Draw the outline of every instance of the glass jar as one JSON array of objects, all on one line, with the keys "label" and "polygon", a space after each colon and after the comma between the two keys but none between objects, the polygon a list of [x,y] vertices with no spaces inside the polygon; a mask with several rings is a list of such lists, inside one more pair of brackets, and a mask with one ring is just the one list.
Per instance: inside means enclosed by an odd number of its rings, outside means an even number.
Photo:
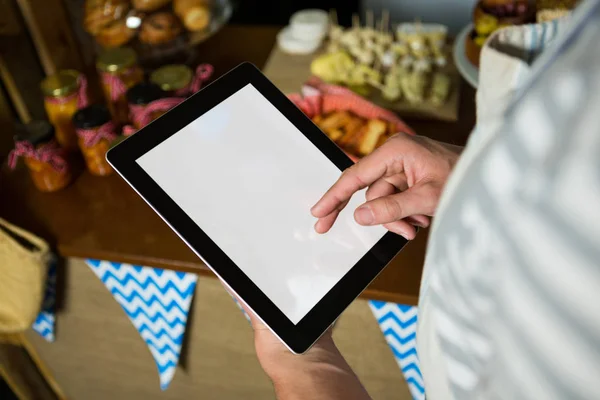
[{"label": "glass jar", "polygon": [[49,123],[45,121],[34,121],[24,126],[19,128],[15,137],[15,148],[11,152],[9,156],[9,166],[14,169],[15,168],[18,157],[23,157],[32,180],[37,189],[44,192],[54,192],[64,188],[71,182],[72,176],[69,165],[66,158],[66,150],[60,147],[55,139],[55,131],[53,126]]},{"label": "glass jar", "polygon": [[[142,128],[142,119],[144,119],[144,113],[146,110],[146,106],[152,102],[162,98],[165,96],[165,92],[157,85],[153,83],[142,82],[129,89],[126,96],[129,104],[129,118],[136,130]],[[165,111],[153,111],[150,116],[150,122],[162,115]]]},{"label": "glass jar", "polygon": [[88,170],[94,175],[101,176],[105,176],[110,175],[113,171],[105,158],[106,153],[116,138],[116,125],[111,121],[110,114],[106,107],[99,105],[92,105],[78,111],[73,118],[73,122],[75,126],[78,137],[78,142]]},{"label": "glass jar", "polygon": [[108,108],[113,119],[117,123],[127,123],[129,115],[128,105],[126,97],[127,90],[137,84],[143,81],[143,71],[137,64],[137,57],[135,51],[128,47],[123,47],[103,51],[98,57],[97,64],[97,68],[101,76],[103,90],[108,104]]},{"label": "glass jar", "polygon": [[44,95],[44,104],[49,120],[55,128],[56,139],[61,146],[70,151],[77,149],[77,138],[74,127],[72,123],[72,118],[79,107],[87,105],[87,99],[85,79],[78,71],[72,70],[62,70],[53,75],[46,77],[41,84],[41,88]]},{"label": "glass jar", "polygon": [[151,82],[158,85],[163,91],[167,92],[169,96],[188,96],[190,87],[193,79],[193,71],[188,66],[180,64],[175,64],[173,65],[167,65],[153,71],[150,77]]}]

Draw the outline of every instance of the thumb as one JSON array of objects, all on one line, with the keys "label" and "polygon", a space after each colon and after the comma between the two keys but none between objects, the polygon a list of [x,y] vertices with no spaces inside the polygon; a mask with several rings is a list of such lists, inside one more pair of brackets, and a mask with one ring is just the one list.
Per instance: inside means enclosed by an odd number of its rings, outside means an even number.
[{"label": "thumb", "polygon": [[405,191],[396,194],[380,197],[365,203],[356,210],[354,215],[357,222],[362,225],[376,225],[390,223],[396,221],[415,215],[425,215],[432,216],[437,205],[441,190],[435,184],[429,183],[422,183],[414,186]]}]

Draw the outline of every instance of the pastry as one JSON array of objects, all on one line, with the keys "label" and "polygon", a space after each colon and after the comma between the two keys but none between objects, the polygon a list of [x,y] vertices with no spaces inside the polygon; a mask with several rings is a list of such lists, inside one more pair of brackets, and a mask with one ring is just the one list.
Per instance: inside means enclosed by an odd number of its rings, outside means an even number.
[{"label": "pastry", "polygon": [[415,61],[413,65],[414,71],[418,72],[427,73],[431,72],[432,68],[432,64],[429,58],[423,58]]},{"label": "pastry", "polygon": [[135,36],[135,30],[128,27],[124,18],[113,22],[101,28],[95,37],[97,43],[106,48],[119,47],[129,42]]},{"label": "pastry", "polygon": [[398,132],[395,123],[386,121],[379,119],[366,119],[358,116],[348,111],[336,111],[326,115],[317,115],[312,119],[327,136],[338,144],[341,148],[350,153],[356,155],[365,156],[384,143],[388,138]]},{"label": "pastry", "polygon": [[424,102],[425,91],[427,84],[427,75],[422,73],[417,72],[413,72],[402,77],[400,82],[401,84],[402,90],[408,102],[412,104],[420,104]]},{"label": "pastry", "polygon": [[130,9],[129,1],[125,0],[87,0],[85,4],[84,13],[84,20],[83,24],[86,31],[94,36],[98,34],[100,30],[115,21],[124,18]]},{"label": "pastry", "polygon": [[379,140],[381,136],[385,135],[387,131],[387,125],[385,121],[378,119],[370,119],[366,124],[361,133],[360,141],[357,147],[357,150],[360,155],[367,155],[371,153],[376,147]]},{"label": "pastry", "polygon": [[391,85],[385,85],[381,91],[383,98],[389,101],[394,102],[400,100],[402,95],[402,90],[399,84],[395,84]]},{"label": "pastry", "polygon": [[439,73],[435,73],[433,76],[430,101],[435,105],[440,106],[445,103],[450,91],[451,83],[450,78],[445,74]]},{"label": "pastry", "polygon": [[182,20],[185,27],[191,31],[197,31],[205,29],[210,24],[211,16],[210,3],[206,0],[174,0],[173,6],[175,14]]},{"label": "pastry", "polygon": [[182,33],[182,28],[178,19],[172,12],[160,12],[151,15],[144,19],[141,26],[139,38],[141,42],[154,45],[170,42]]},{"label": "pastry", "polygon": [[398,42],[394,42],[391,46],[391,50],[400,57],[408,55],[410,50],[409,49],[408,45],[404,42],[396,41]]},{"label": "pastry", "polygon": [[171,0],[132,0],[133,7],[138,11],[149,12],[155,11],[165,6],[171,2]]},{"label": "pastry", "polygon": [[334,53],[322,55],[314,59],[311,63],[311,73],[327,82],[344,82],[350,75],[350,71],[354,68],[356,64],[346,52],[341,51]]},{"label": "pastry", "polygon": [[345,111],[341,111],[339,112],[335,112],[326,117],[318,124],[320,128],[324,131],[334,129],[338,129],[345,125],[351,117],[349,113]]}]

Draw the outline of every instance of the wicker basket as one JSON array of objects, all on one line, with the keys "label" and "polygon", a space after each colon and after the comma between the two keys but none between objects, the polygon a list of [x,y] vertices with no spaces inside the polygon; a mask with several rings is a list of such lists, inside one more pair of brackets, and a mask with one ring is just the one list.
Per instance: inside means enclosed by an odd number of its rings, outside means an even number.
[{"label": "wicker basket", "polygon": [[43,240],[11,224],[0,218],[0,333],[15,333],[24,331],[30,327],[39,312],[42,303],[50,253],[48,244]]}]

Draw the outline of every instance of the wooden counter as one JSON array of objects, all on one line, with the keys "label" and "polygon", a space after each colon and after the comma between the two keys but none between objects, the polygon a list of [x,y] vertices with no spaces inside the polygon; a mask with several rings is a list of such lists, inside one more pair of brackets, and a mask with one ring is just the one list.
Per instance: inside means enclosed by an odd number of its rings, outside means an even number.
[{"label": "wooden counter", "polygon": [[[73,184],[63,191],[51,194],[40,193],[32,186],[23,164],[11,174],[4,165],[0,174],[0,216],[47,239],[63,257],[91,258],[200,273],[211,273],[192,252],[122,179],[115,175],[107,178],[94,177],[83,171]],[[222,73],[243,61],[250,61],[262,69],[274,43],[278,27],[259,27],[229,26],[198,48],[201,61],[213,63],[218,73]],[[425,251],[427,233],[424,229],[398,256],[363,294],[364,297],[408,304],[416,304]],[[474,117],[474,92],[463,82],[459,123],[407,120],[418,133],[456,144],[464,143],[473,125]]]}]

